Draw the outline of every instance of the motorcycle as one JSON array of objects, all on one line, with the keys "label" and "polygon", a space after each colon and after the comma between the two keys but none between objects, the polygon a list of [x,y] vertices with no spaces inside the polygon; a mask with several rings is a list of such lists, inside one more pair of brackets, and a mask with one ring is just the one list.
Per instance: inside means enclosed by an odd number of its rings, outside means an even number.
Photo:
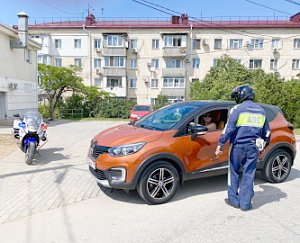
[{"label": "motorcycle", "polygon": [[14,137],[20,139],[20,148],[25,154],[25,163],[29,165],[32,164],[33,157],[48,141],[46,132],[48,127],[44,121],[42,116],[39,112],[33,111],[27,111],[22,119],[17,113],[15,116],[16,118],[13,123]]}]

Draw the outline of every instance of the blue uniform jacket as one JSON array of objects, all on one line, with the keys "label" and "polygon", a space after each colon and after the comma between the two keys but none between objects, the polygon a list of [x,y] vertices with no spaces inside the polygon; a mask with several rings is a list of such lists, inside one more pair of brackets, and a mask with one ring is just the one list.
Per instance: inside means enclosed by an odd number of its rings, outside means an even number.
[{"label": "blue uniform jacket", "polygon": [[239,144],[255,143],[256,138],[261,138],[265,140],[267,146],[270,141],[270,130],[269,126],[264,109],[252,101],[251,100],[247,100],[233,107],[230,111],[229,119],[221,136],[219,141],[218,146],[222,147],[222,146],[229,138],[232,145]]}]

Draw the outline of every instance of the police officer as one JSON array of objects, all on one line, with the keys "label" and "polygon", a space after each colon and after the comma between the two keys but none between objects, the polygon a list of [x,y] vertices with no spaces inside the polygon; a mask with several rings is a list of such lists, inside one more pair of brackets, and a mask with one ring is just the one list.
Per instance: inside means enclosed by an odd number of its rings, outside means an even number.
[{"label": "police officer", "polygon": [[[233,89],[231,96],[238,103],[231,109],[228,121],[221,136],[215,153],[217,157],[222,153],[222,147],[229,138],[230,140],[229,161],[228,184],[228,198],[224,201],[229,205],[245,211],[252,208],[251,200],[254,194],[253,186],[256,169],[256,164],[259,153],[265,146],[269,144],[270,138],[270,130],[268,122],[266,119],[265,111],[259,106],[253,102],[255,95],[254,90],[248,85],[242,85]],[[242,167],[243,174],[241,183],[239,186],[239,172]]]}]

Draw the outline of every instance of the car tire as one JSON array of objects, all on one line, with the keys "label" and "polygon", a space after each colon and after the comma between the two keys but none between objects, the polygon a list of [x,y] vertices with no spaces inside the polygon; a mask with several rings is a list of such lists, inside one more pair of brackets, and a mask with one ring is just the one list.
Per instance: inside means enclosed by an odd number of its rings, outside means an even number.
[{"label": "car tire", "polygon": [[178,172],[174,166],[167,162],[163,161],[158,161],[146,168],[142,174],[138,184],[137,189],[138,193],[143,200],[147,203],[152,205],[156,204],[160,204],[168,202],[175,194],[179,185],[179,176]]},{"label": "car tire", "polygon": [[262,171],[262,177],[267,181],[274,183],[280,183],[286,180],[291,170],[292,162],[291,155],[286,151],[282,149],[280,149],[273,152],[266,162]]}]

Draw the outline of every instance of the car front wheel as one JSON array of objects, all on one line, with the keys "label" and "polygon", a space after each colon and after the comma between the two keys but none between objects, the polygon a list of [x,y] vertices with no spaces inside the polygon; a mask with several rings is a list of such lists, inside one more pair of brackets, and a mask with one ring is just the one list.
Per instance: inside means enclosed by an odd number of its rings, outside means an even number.
[{"label": "car front wheel", "polygon": [[163,161],[159,161],[149,166],[142,174],[141,178],[137,187],[137,190],[140,196],[146,203],[151,204],[161,204],[166,202],[170,200],[174,195],[179,185],[179,177],[178,172],[172,164]]},{"label": "car front wheel", "polygon": [[262,171],[262,175],[264,179],[270,182],[276,183],[280,183],[286,180],[291,170],[292,160],[290,154],[284,150],[280,149],[280,150],[274,152],[266,162],[266,163]]}]

